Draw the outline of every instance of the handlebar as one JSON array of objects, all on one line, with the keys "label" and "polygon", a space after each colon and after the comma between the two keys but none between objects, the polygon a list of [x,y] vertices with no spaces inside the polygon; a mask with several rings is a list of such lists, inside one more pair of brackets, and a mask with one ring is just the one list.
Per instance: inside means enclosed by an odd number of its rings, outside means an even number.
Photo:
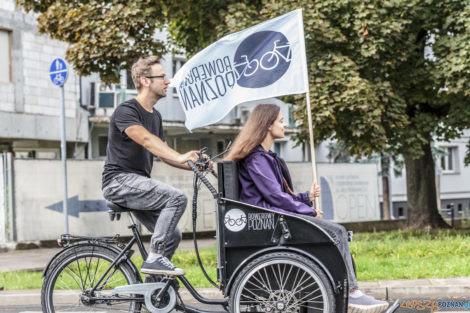
[{"label": "handlebar", "polygon": [[207,179],[203,174],[192,161],[188,161],[188,163],[189,167],[193,170],[195,174],[206,186],[212,194],[214,198],[217,198],[218,193],[217,192],[215,188],[213,186]]},{"label": "handlebar", "polygon": [[210,157],[206,158],[203,157],[203,153],[207,150],[206,146],[199,151],[199,158],[196,162],[188,161],[188,166],[192,169],[195,174],[206,186],[212,194],[214,198],[217,198],[218,194],[216,190],[212,184],[208,181],[203,172],[209,171],[217,178],[216,172],[211,168],[210,163],[220,156],[226,153],[230,149],[232,142],[230,141],[227,146],[225,150],[221,153],[211,158]]}]

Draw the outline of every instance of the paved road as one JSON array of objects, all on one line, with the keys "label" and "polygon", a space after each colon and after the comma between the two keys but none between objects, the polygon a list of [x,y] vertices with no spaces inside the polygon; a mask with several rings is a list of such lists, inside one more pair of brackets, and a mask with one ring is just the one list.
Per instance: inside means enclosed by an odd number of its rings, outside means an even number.
[{"label": "paved road", "polygon": [[[470,305],[470,296],[468,297],[440,298],[401,299],[401,306],[397,309],[396,313],[433,313],[437,312],[470,313],[470,307],[464,308],[446,308],[442,307],[437,309],[437,305],[444,302],[448,305],[454,305],[461,303]],[[15,306],[3,307],[0,303],[0,313],[41,313],[41,306]],[[198,304],[190,304],[200,309],[220,311],[220,306],[213,306]],[[424,308],[419,304],[423,305],[434,304],[435,309]]]}]

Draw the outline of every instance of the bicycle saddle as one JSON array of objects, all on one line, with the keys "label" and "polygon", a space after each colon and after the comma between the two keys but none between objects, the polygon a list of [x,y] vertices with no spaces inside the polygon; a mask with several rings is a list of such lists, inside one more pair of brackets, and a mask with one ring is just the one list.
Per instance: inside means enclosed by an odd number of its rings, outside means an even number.
[{"label": "bicycle saddle", "polygon": [[106,204],[109,209],[108,213],[110,214],[110,220],[112,221],[116,218],[117,222],[120,218],[120,216],[122,212],[126,212],[131,211],[131,209],[124,207],[112,202],[108,201],[106,201]]},{"label": "bicycle saddle", "polygon": [[109,209],[117,213],[131,211],[131,209],[124,207],[112,202],[108,201],[106,201],[106,204]]}]

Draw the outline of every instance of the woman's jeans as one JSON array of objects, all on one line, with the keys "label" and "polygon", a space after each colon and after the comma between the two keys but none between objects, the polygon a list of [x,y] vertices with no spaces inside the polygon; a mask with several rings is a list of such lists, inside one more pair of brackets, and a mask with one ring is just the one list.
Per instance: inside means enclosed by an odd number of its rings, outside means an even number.
[{"label": "woman's jeans", "polygon": [[121,173],[114,176],[112,180],[103,190],[104,198],[119,205],[133,210],[132,212],[141,223],[153,234],[151,238],[150,249],[151,252],[161,254],[170,259],[177,248],[182,238],[182,232],[177,228],[177,224],[185,210],[187,203],[187,197],[179,190],[162,182],[147,177],[132,173]]},{"label": "woman's jeans", "polygon": [[343,226],[333,222],[319,218],[314,217],[306,215],[301,216],[311,221],[315,224],[319,226],[324,230],[332,237],[340,252],[343,257],[347,267],[349,278],[349,292],[358,289],[357,279],[355,273],[353,265],[352,257],[350,251],[348,241],[348,232]]}]

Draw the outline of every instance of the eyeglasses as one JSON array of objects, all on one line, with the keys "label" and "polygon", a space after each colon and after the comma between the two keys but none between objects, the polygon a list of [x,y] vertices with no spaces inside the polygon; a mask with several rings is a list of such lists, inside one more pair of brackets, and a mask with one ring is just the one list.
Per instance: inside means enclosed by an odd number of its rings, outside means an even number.
[{"label": "eyeglasses", "polygon": [[168,77],[166,74],[164,75],[148,76],[144,76],[149,79],[154,78],[162,78],[164,80],[168,79]]}]

